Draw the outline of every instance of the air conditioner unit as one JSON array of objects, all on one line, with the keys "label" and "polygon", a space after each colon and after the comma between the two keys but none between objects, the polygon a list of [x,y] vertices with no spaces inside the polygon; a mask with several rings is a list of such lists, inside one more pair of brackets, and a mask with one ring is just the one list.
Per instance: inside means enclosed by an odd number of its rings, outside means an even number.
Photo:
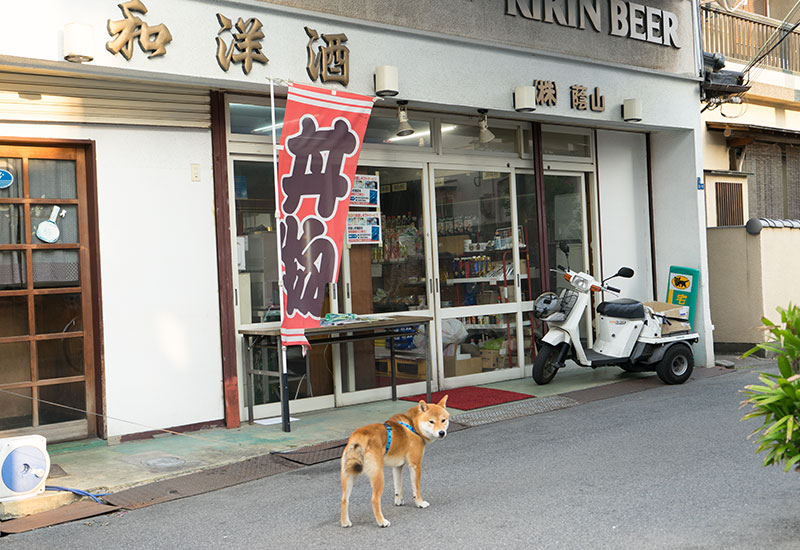
[{"label": "air conditioner unit", "polygon": [[45,437],[38,435],[25,436],[0,439],[0,502],[16,500],[36,495],[44,491],[50,467],[50,460],[46,448],[46,441]]}]

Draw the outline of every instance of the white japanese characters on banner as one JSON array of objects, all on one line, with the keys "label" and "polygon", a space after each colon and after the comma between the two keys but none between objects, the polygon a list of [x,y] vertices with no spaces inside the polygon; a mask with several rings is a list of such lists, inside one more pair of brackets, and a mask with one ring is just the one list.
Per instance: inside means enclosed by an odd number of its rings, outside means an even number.
[{"label": "white japanese characters on banner", "polygon": [[288,92],[278,165],[278,203],[280,208],[281,268],[283,287],[283,309],[281,319],[282,345],[309,345],[305,335],[305,329],[319,326],[327,285],[337,282],[353,182],[361,146],[373,103],[371,97],[292,83]]},{"label": "white japanese characters on banner", "polygon": [[381,226],[380,215],[377,211],[369,212],[354,212],[350,211],[347,217],[347,236],[349,244],[373,244],[382,245],[381,234]]}]

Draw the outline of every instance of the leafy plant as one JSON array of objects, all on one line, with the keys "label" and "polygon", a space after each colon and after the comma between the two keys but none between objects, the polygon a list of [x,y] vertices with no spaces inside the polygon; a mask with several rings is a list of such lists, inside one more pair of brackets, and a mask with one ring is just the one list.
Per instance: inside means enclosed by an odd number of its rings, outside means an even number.
[{"label": "leafy plant", "polygon": [[744,416],[742,420],[763,417],[763,424],[750,435],[758,435],[756,452],[767,452],[762,466],[784,463],[785,472],[800,461],[800,337],[797,332],[800,327],[800,308],[790,303],[788,309],[776,308],[781,316],[781,324],[777,325],[762,317],[763,327],[773,335],[773,340],[757,345],[742,356],[748,356],[760,349],[776,353],[780,375],[761,373],[758,380],[764,385],[749,385],[740,391],[749,397],[742,402],[742,406],[751,405],[753,410]]}]

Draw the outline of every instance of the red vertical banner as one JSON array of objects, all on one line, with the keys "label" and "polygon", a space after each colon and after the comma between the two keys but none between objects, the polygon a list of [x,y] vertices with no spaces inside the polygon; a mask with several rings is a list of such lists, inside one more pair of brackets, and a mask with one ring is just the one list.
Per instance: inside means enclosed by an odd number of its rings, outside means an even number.
[{"label": "red vertical banner", "polygon": [[319,326],[327,284],[335,283],[338,279],[352,184],[364,135],[373,104],[372,97],[316,87],[292,84],[289,88],[282,132],[278,166],[278,192],[282,288],[283,296],[281,327],[283,344],[308,346],[305,329]]}]

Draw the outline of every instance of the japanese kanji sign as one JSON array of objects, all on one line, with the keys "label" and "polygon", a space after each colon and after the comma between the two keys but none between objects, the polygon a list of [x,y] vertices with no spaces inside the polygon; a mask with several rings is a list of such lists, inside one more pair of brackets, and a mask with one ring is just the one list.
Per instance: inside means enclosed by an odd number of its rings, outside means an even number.
[{"label": "japanese kanji sign", "polygon": [[350,93],[300,85],[290,85],[288,94],[278,164],[281,249],[281,273],[284,293],[281,329],[284,345],[309,345],[303,333],[306,328],[319,326],[326,286],[337,281],[353,181],[363,138],[372,107],[372,98]]},{"label": "japanese kanji sign", "polygon": [[[223,70],[228,71],[231,63],[242,63],[243,74],[249,74],[254,61],[264,64],[268,63],[268,58],[263,54],[261,40],[266,37],[261,30],[263,25],[259,19],[251,18],[245,21],[240,17],[235,25],[235,33],[233,22],[222,14],[216,13],[217,18],[220,28],[216,39],[217,45],[217,62]],[[220,35],[226,31],[230,32],[233,38],[229,46]]]},{"label": "japanese kanji sign", "polygon": [[309,39],[306,47],[308,60],[306,70],[311,80],[315,82],[318,78],[323,82],[339,82],[346,87],[349,81],[349,48],[344,44],[347,40],[347,36],[343,33],[335,34],[322,34],[321,36],[326,46],[318,46],[316,54],[314,50],[314,44],[320,37],[319,33],[314,29],[305,26],[305,31]]},{"label": "japanese kanji sign", "polygon": [[142,50],[150,53],[149,58],[164,55],[166,51],[166,45],[172,41],[172,36],[164,24],[150,26],[133,13],[146,14],[148,10],[141,0],[131,0],[117,5],[122,11],[125,18],[118,21],[109,20],[107,26],[108,32],[114,39],[106,43],[106,48],[113,54],[121,53],[128,60],[132,59],[134,42],[138,38],[139,44]]}]

